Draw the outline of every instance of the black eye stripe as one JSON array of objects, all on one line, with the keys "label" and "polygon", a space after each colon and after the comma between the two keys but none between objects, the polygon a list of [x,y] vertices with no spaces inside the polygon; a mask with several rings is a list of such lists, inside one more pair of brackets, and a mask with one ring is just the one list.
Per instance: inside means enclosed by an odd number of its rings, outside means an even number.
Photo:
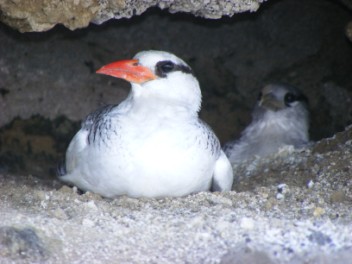
[{"label": "black eye stripe", "polygon": [[284,98],[286,104],[287,103],[291,103],[295,101],[297,101],[297,97],[293,94],[291,93],[287,93]]},{"label": "black eye stripe", "polygon": [[193,73],[190,67],[187,66],[182,64],[175,64],[171,61],[161,61],[156,64],[156,66],[155,71],[156,75],[162,78],[166,77],[168,73],[177,71],[181,71],[181,72],[193,74]]},{"label": "black eye stripe", "polygon": [[158,66],[162,72],[167,73],[173,71],[176,65],[170,61],[164,61],[166,62],[161,62]]},{"label": "black eye stripe", "polygon": [[308,99],[302,94],[297,94],[287,93],[284,98],[284,102],[286,106],[291,106],[290,104],[296,101],[299,101],[304,102],[308,104]]},{"label": "black eye stripe", "polygon": [[188,73],[193,74],[192,69],[189,67],[185,65],[176,65],[176,70],[186,73]]}]

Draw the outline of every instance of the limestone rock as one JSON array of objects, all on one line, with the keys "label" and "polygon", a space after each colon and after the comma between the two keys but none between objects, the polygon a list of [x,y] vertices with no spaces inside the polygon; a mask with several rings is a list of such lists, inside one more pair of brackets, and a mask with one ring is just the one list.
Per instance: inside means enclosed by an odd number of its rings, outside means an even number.
[{"label": "limestone rock", "polygon": [[8,226],[4,226],[0,228],[0,258],[8,258],[13,260],[20,259],[25,259],[35,261],[42,260],[46,258],[46,251],[44,247],[43,248],[43,243],[34,230],[30,228],[18,229]]},{"label": "limestone rock", "polygon": [[110,19],[130,18],[134,15],[139,15],[146,11],[149,7],[157,6],[163,9],[169,9],[170,13],[181,12],[190,12],[197,16],[201,16],[207,18],[220,18],[223,16],[232,16],[233,14],[248,11],[256,11],[264,0],[235,0],[227,1],[223,0],[219,1],[212,0],[208,1],[203,1],[199,0],[195,1],[185,0],[181,1],[151,0],[153,1],[113,0],[39,0],[34,1],[18,0],[5,0],[0,2],[0,21],[22,32],[41,31],[49,30],[57,24],[62,24],[66,27],[72,30],[79,28],[87,27],[90,22],[100,24]]},{"label": "limestone rock", "polygon": [[[22,32],[37,31],[45,31],[50,29],[57,24],[62,24],[71,29],[71,30],[88,26],[89,22],[98,14],[100,7],[99,2],[95,0],[79,1],[81,0],[68,1],[52,0],[30,1],[19,0],[11,1],[6,0],[1,2],[0,3],[0,7],[1,11],[0,16],[1,21]],[[123,7],[123,3],[121,1],[117,6],[119,8]]]}]

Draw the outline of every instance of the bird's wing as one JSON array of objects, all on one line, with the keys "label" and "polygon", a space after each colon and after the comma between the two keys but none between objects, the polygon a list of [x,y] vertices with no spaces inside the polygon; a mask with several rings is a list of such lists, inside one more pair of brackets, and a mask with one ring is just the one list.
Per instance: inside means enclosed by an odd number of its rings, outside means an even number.
[{"label": "bird's wing", "polygon": [[115,105],[108,105],[98,109],[94,112],[90,114],[82,121],[81,128],[76,134],[72,140],[67,150],[66,155],[66,172],[69,173],[75,169],[79,162],[79,160],[82,155],[82,151],[84,151],[86,147],[90,144],[92,139],[95,139],[96,133],[98,133],[99,128],[104,121],[108,113],[112,111],[115,107]]},{"label": "bird's wing", "polygon": [[88,143],[87,144],[87,139],[89,134],[87,130],[83,129],[79,130],[71,141],[69,146],[66,152],[66,157],[65,161],[66,173],[70,173],[76,168],[79,163],[79,160],[81,156],[81,152],[85,149]]},{"label": "bird's wing", "polygon": [[93,129],[97,129],[97,125],[98,127],[100,123],[107,115],[109,113],[118,106],[114,105],[107,105],[97,109],[97,110],[90,114],[83,120],[81,125],[82,129],[87,130],[89,131]]},{"label": "bird's wing", "polygon": [[229,191],[232,189],[233,179],[233,170],[231,165],[228,159],[223,151],[221,151],[221,153],[219,157],[216,161],[213,175],[212,186],[212,191]]},{"label": "bird's wing", "polygon": [[204,139],[206,149],[209,149],[211,152],[216,158],[220,156],[221,147],[220,144],[219,140],[210,126],[202,120],[200,119],[198,119],[197,126],[200,127],[203,134],[204,135],[202,135],[205,140]]},{"label": "bird's wing", "polygon": [[228,159],[223,151],[221,150],[220,143],[214,132],[212,130],[203,120],[199,120],[199,124],[205,136],[203,137],[207,139],[205,147],[210,150],[212,154],[216,158],[214,170],[213,174],[211,190],[214,191],[230,191],[232,187],[233,179],[233,172],[232,167]]}]

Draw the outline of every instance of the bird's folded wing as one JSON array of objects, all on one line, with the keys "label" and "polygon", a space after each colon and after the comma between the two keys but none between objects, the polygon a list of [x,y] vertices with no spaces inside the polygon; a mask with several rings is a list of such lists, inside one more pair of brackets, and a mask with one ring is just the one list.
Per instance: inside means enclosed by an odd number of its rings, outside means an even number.
[{"label": "bird's folded wing", "polygon": [[229,191],[232,189],[233,179],[233,170],[231,165],[228,159],[223,151],[221,151],[221,153],[215,164],[214,172],[213,176],[212,185],[212,191]]}]

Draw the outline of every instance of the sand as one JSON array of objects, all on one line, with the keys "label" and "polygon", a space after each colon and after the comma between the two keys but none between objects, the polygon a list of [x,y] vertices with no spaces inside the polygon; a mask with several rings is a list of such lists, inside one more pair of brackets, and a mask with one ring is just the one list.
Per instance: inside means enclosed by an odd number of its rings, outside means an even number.
[{"label": "sand", "polygon": [[301,150],[294,150],[290,147],[284,148],[278,153],[266,159],[256,159],[235,168],[236,180],[233,191],[221,193],[205,192],[178,198],[153,199],[121,197],[106,199],[91,193],[82,193],[75,188],[71,188],[52,178],[44,179],[29,175],[0,174],[0,263],[335,263],[348,263],[352,256],[352,127],[330,139],[325,139]]}]

